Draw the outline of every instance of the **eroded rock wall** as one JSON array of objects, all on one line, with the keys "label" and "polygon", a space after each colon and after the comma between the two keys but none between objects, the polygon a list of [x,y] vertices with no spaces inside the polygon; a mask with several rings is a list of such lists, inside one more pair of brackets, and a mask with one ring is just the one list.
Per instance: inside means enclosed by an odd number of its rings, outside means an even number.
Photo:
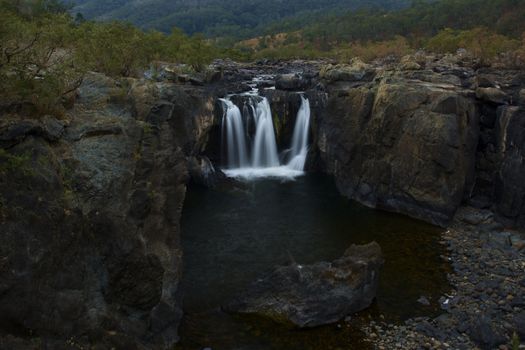
[{"label": "eroded rock wall", "polygon": [[115,80],[96,74],[89,74],[81,86],[75,106],[61,121],[51,117],[37,119],[3,118],[0,127],[1,156],[0,177],[2,222],[0,256],[0,327],[9,333],[26,337],[34,336],[48,344],[72,337],[75,342],[120,348],[167,348],[178,340],[177,327],[182,315],[179,283],[181,274],[180,217],[188,179],[188,160],[194,159],[205,146],[208,132],[214,122],[214,98],[200,89],[140,80]]},{"label": "eroded rock wall", "polygon": [[321,78],[329,97],[324,111],[316,120],[317,145],[322,169],[333,175],[342,193],[369,206],[402,213],[443,226],[447,225],[460,205],[465,203],[495,210],[510,225],[523,226],[525,192],[521,184],[523,144],[523,102],[519,97],[525,83],[520,72],[495,70],[489,74],[482,70],[478,71],[456,57],[445,56],[441,58],[408,57],[399,64],[391,66],[370,66],[356,61],[350,65],[328,66],[321,70]]}]

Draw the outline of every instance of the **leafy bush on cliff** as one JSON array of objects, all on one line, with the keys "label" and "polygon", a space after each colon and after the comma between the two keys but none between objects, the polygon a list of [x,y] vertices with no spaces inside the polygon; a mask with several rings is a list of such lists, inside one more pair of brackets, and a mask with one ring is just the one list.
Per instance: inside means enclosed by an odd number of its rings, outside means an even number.
[{"label": "leafy bush on cliff", "polygon": [[401,57],[407,55],[413,51],[407,39],[401,36],[398,36],[390,40],[380,41],[358,42],[343,44],[333,50],[331,55],[341,60],[349,60],[354,57],[358,57],[367,62],[371,61],[375,59],[390,56]]},{"label": "leafy bush on cliff", "polygon": [[32,8],[28,2],[21,1],[15,7],[11,1],[0,1],[0,91],[2,104],[6,106],[16,103],[37,106],[40,112],[47,112],[66,94],[77,86],[81,77],[75,65],[74,45],[76,37],[74,31],[70,30],[70,19],[68,15],[60,11],[54,12],[49,11],[45,1],[34,2]]},{"label": "leafy bush on cliff", "polygon": [[483,62],[488,63],[501,53],[508,52],[513,52],[519,49],[521,44],[519,40],[509,38],[503,35],[492,32],[485,28],[473,28],[475,29],[461,31],[449,29],[444,30],[429,40],[426,46],[427,49],[433,52],[444,53],[453,53],[462,47],[476,57],[480,58]]},{"label": "leafy bush on cliff", "polygon": [[129,24],[117,22],[105,23],[86,22],[78,18],[76,22],[56,0],[0,0],[0,109],[19,111],[22,107],[25,112],[42,114],[56,111],[60,106],[79,85],[85,72],[91,70],[114,76],[131,76],[138,75],[154,60],[185,63],[197,70],[201,69],[214,58],[226,53],[209,44],[204,37],[197,35],[190,37],[175,29],[169,36],[155,31],[145,32]]}]

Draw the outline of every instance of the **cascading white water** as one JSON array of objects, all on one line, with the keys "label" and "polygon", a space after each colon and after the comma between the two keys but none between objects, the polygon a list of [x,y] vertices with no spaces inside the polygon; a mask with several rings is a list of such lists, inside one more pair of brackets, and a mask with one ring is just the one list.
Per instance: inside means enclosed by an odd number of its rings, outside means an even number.
[{"label": "cascading white water", "polygon": [[[291,148],[287,150],[289,162],[283,165],[279,162],[271,109],[268,100],[263,97],[260,101],[255,103],[251,99],[249,105],[255,124],[255,133],[252,146],[252,153],[250,156],[246,143],[247,135],[240,109],[228,99],[221,99],[226,107],[222,123],[223,138],[226,138],[227,167],[224,171],[229,177],[252,178],[271,177],[292,178],[304,174],[304,167],[308,151],[308,141],[310,118],[310,107],[308,99],[301,95],[301,105],[297,117],[291,144]],[[248,122],[249,117],[245,116]]]},{"label": "cascading white water", "polygon": [[225,104],[226,108],[223,118],[222,125],[223,137],[227,144],[227,159],[229,168],[242,168],[248,166],[249,162],[247,153],[246,142],[246,138],[240,110],[232,101],[225,99],[220,100]]},{"label": "cascading white water", "polygon": [[301,95],[301,105],[297,115],[292,141],[290,153],[290,160],[287,166],[294,170],[303,171],[308,151],[308,141],[310,117],[310,105],[308,99]]},{"label": "cascading white water", "polygon": [[262,168],[275,167],[280,166],[274,130],[271,109],[267,98],[263,98],[256,106],[255,111],[255,118],[256,130],[253,148],[253,159],[252,164],[254,168]]}]

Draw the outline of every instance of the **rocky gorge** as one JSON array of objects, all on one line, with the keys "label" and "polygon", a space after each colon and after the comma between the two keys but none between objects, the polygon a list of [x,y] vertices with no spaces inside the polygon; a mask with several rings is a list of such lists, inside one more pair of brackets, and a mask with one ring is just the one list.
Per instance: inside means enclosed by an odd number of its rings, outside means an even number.
[{"label": "rocky gorge", "polygon": [[[451,321],[420,319],[390,337],[379,337],[373,326],[365,326],[372,340],[396,339],[411,330],[414,343],[400,343],[399,348],[458,348],[510,346],[512,333],[523,334],[523,283],[519,279],[524,267],[524,239],[519,232],[525,225],[525,186],[522,182],[525,118],[525,72],[483,67],[468,57],[417,54],[398,60],[365,64],[357,60],[341,65],[324,62],[261,62],[246,65],[227,61],[215,62],[206,75],[189,76],[175,73],[168,64],[154,77],[139,79],[112,79],[93,72],[86,76],[75,101],[64,117],[48,115],[35,118],[5,115],[0,122],[0,218],[2,222],[0,256],[0,347],[14,349],[79,347],[130,349],[170,348],[179,340],[178,329],[182,313],[180,281],[184,254],[180,242],[180,221],[187,185],[191,182],[212,186],[224,180],[220,170],[220,108],[216,98],[257,88],[268,99],[274,112],[274,124],[280,148],[291,135],[300,100],[297,91],[304,91],[312,106],[311,146],[306,169],[332,175],[341,193],[368,206],[400,213],[450,229],[442,237],[452,253],[448,258],[457,270],[449,277],[459,298],[453,297],[455,308],[444,308]],[[482,325],[496,335],[488,339],[460,325],[482,314]],[[388,349],[397,347],[398,340],[376,346]],[[464,215],[467,206],[483,217]],[[489,300],[496,304],[488,308],[475,307]],[[472,255],[464,250],[476,246]],[[502,267],[500,261],[506,261],[512,266]]]}]

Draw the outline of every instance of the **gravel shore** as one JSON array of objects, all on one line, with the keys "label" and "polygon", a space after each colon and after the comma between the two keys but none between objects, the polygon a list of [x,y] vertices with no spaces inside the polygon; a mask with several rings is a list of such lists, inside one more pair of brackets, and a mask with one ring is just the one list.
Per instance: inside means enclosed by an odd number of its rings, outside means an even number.
[{"label": "gravel shore", "polygon": [[448,230],[443,233],[441,243],[446,246],[447,255],[442,257],[450,261],[454,271],[447,276],[453,288],[450,292],[440,298],[439,302],[443,312],[440,316],[433,318],[420,317],[408,320],[402,325],[371,321],[363,330],[372,344],[377,349],[492,349],[525,349],[525,233],[506,229],[494,219],[494,215],[489,211],[466,207],[459,210]]}]

